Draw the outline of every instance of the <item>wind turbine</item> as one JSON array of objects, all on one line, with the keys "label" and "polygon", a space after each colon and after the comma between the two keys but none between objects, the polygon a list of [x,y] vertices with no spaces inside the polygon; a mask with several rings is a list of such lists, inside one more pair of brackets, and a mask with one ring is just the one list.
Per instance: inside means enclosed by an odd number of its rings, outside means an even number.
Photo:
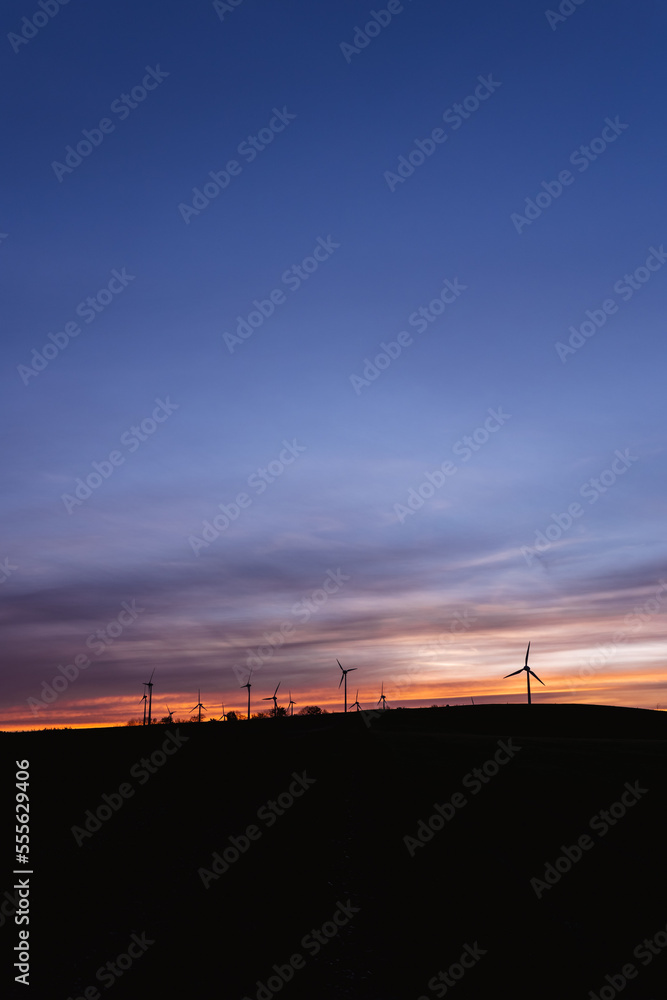
[{"label": "wind turbine", "polygon": [[382,685],[382,691],[380,699],[379,699],[377,704],[380,705],[381,702],[383,710],[386,710],[386,696],[384,695],[383,686],[383,682]]},{"label": "wind turbine", "polygon": [[250,679],[252,671],[250,671],[248,681],[248,682],[240,687],[244,687],[248,689],[248,712],[247,717],[250,721],[250,692],[251,686]]},{"label": "wind turbine", "polygon": [[144,710],[143,725],[146,725],[147,700],[148,697],[146,691],[144,691],[144,693],[141,699],[139,700],[144,702]]},{"label": "wind turbine", "polygon": [[344,680],[345,684],[344,691],[345,706],[344,711],[347,712],[347,673],[357,669],[358,668],[350,668],[344,669],[338,660],[336,660],[342,672],[342,675],[339,684],[339,689]]},{"label": "wind turbine", "polygon": [[151,724],[152,695],[152,686],[153,688],[152,678],[155,672],[155,667],[148,682],[143,682],[145,687],[148,687],[149,691],[148,698],[148,724]]},{"label": "wind turbine", "polygon": [[199,701],[188,714],[192,714],[195,710],[199,709],[198,718],[198,722],[201,723],[201,714],[202,710],[206,711],[203,705],[200,700],[200,689],[198,689],[198,695]]},{"label": "wind turbine", "polygon": [[173,723],[173,712],[169,709],[168,705],[166,705],[168,716],[169,724]]},{"label": "wind turbine", "polygon": [[295,704],[292,699],[291,696],[291,691],[290,689],[289,696],[290,694],[290,699],[288,705],[288,712],[291,707],[291,717],[293,717],[293,708]]},{"label": "wind turbine", "polygon": [[226,721],[226,714],[224,708],[224,703],[221,705],[222,709],[222,715],[219,721]]},{"label": "wind turbine", "polygon": [[275,690],[274,695],[261,700],[273,700],[274,704],[274,717],[277,718],[277,691],[279,687],[281,682],[279,682]]},{"label": "wind turbine", "polygon": [[357,711],[357,712],[361,710],[361,707],[358,701],[358,688],[356,694],[355,698],[355,702],[349,707],[354,708],[356,707]]},{"label": "wind turbine", "polygon": [[531,705],[530,677],[531,675],[544,686],[546,686],[528,666],[528,655],[530,647],[530,642],[529,642],[526,653],[525,665],[518,670],[508,675],[505,675],[505,679],[508,677],[514,676],[524,671],[526,672],[527,682],[527,688],[528,704]]}]

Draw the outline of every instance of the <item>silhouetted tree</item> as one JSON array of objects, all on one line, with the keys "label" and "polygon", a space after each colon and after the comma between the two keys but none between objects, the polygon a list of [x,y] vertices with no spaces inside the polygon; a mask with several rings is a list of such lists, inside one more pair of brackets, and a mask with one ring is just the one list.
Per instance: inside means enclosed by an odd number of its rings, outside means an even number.
[{"label": "silhouetted tree", "polygon": [[297,714],[300,715],[311,715],[328,714],[327,711],[315,705],[316,706],[306,706],[300,710]]},{"label": "silhouetted tree", "polygon": [[227,721],[230,722],[235,722],[239,721],[237,713],[233,711],[227,713]]}]

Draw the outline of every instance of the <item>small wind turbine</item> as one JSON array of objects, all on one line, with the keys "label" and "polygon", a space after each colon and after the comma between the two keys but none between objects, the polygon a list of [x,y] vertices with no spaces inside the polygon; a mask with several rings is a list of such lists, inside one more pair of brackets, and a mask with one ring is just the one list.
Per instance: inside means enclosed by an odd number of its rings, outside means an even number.
[{"label": "small wind turbine", "polygon": [[356,694],[355,698],[355,702],[349,707],[354,708],[356,707],[357,711],[357,712],[361,710],[361,707],[358,701],[358,688]]},{"label": "small wind turbine", "polygon": [[350,668],[344,669],[338,660],[336,660],[342,672],[342,675],[339,684],[339,689],[344,680],[345,683],[344,692],[344,697],[345,705],[344,710],[346,714],[347,710],[347,673],[357,669],[358,668]]},{"label": "small wind turbine", "polygon": [[221,705],[222,709],[222,715],[219,721],[226,721],[226,714],[224,708],[224,704]]},{"label": "small wind turbine", "polygon": [[277,712],[277,691],[279,687],[281,682],[279,682],[274,692],[274,695],[261,700],[273,700],[274,704],[274,717],[278,719]]},{"label": "small wind turbine", "polygon": [[290,697],[288,705],[288,711],[289,711],[291,707],[291,717],[293,717],[293,708],[295,704],[292,699],[291,696],[291,689],[289,693]]},{"label": "small wind turbine", "polygon": [[200,689],[198,689],[198,695],[199,701],[194,707],[188,714],[192,714],[195,710],[199,709],[198,716],[198,722],[201,723],[201,716],[202,710],[206,711],[203,705],[200,700]]},{"label": "small wind turbine", "polygon": [[384,711],[386,708],[386,696],[384,695],[383,686],[383,682],[382,685],[382,691],[380,699],[379,699],[377,704],[380,705],[381,702],[382,703],[382,707]]},{"label": "small wind turbine", "polygon": [[166,706],[168,714],[168,722],[169,724],[173,723],[173,713],[169,708],[167,704]]},{"label": "small wind turbine", "polygon": [[248,682],[240,687],[244,687],[248,689],[248,710],[247,717],[250,721],[250,692],[251,686],[250,679],[252,671],[250,671],[248,681]]},{"label": "small wind turbine", "polygon": [[530,677],[531,675],[544,686],[546,686],[540,679],[528,666],[528,655],[530,647],[530,642],[529,642],[526,653],[526,657],[524,666],[518,670],[508,675],[505,675],[505,679],[508,677],[514,676],[524,671],[526,672],[527,682],[527,688],[528,704],[531,705]]},{"label": "small wind turbine", "polygon": [[148,687],[149,691],[148,696],[148,724],[151,725],[152,695],[152,686],[153,688],[152,678],[155,672],[155,667],[148,682],[143,682],[145,687]]},{"label": "small wind turbine", "polygon": [[139,700],[144,702],[144,710],[143,725],[146,725],[147,703],[147,699],[148,697],[146,691],[145,690],[144,693],[141,699]]}]

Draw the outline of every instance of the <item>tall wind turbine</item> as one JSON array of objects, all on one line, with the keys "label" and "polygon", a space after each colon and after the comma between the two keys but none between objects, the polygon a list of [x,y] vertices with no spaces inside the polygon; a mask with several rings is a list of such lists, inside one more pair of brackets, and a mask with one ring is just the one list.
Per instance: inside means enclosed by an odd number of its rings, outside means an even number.
[{"label": "tall wind turbine", "polygon": [[148,687],[148,723],[150,726],[151,722],[152,698],[152,686],[153,688],[152,678],[155,672],[155,667],[148,682],[143,682],[145,687]]},{"label": "tall wind turbine", "polygon": [[354,708],[356,707],[357,711],[357,712],[361,710],[361,707],[358,701],[358,688],[356,694],[355,698],[355,702],[349,707]]},{"label": "tall wind turbine", "polygon": [[291,697],[291,689],[289,693],[290,696],[288,706],[288,711],[289,711],[291,707],[291,717],[293,717],[293,709],[295,704]]},{"label": "tall wind turbine", "polygon": [[344,699],[345,705],[344,710],[346,714],[347,710],[347,673],[357,669],[358,668],[350,668],[344,669],[338,660],[336,660],[342,672],[341,678],[339,684],[339,689],[344,680],[345,683],[344,692]]},{"label": "tall wind turbine", "polygon": [[274,704],[274,717],[277,718],[277,691],[279,687],[281,682],[279,682],[274,692],[274,695],[261,700],[273,700]]},{"label": "tall wind turbine", "polygon": [[383,686],[383,682],[382,685],[382,691],[380,699],[379,699],[377,704],[380,705],[381,702],[382,703],[382,707],[384,711],[386,708],[386,696],[384,695]]},{"label": "tall wind turbine", "polygon": [[199,698],[198,702],[188,714],[192,714],[195,710],[199,709],[198,716],[198,722],[201,723],[201,714],[202,710],[206,711],[203,705],[200,700],[200,689],[198,689],[198,698]]},{"label": "tall wind turbine", "polygon": [[544,686],[546,686],[534,672],[528,667],[528,655],[530,647],[530,641],[527,648],[525,663],[523,667],[516,671],[508,675],[505,675],[505,678],[517,675],[524,671],[526,671],[528,704],[531,705],[530,677],[531,675]]},{"label": "tall wind turbine", "polygon": [[252,673],[252,669],[249,674],[248,682],[240,687],[248,688],[248,710],[247,717],[250,721],[250,691],[251,687],[250,678]]}]

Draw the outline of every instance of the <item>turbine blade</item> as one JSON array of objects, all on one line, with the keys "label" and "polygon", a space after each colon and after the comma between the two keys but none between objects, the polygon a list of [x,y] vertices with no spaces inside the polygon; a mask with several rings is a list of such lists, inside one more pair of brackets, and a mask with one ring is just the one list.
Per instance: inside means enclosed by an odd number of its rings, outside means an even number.
[{"label": "turbine blade", "polygon": [[526,653],[525,665],[529,664],[528,663],[528,656],[530,647],[530,643],[529,641]]},{"label": "turbine blade", "polygon": [[540,679],[533,671],[529,669],[529,673],[536,679],[544,686],[546,686]]},{"label": "turbine blade", "polygon": [[518,670],[508,675],[505,675],[505,679],[509,677],[514,676],[524,671],[525,667],[523,667]]},{"label": "turbine blade", "polygon": [[348,672],[350,672],[357,669],[359,668],[348,668]]},{"label": "turbine blade", "polygon": [[341,676],[339,684],[339,689],[341,685],[342,685],[344,677],[344,672]]}]

